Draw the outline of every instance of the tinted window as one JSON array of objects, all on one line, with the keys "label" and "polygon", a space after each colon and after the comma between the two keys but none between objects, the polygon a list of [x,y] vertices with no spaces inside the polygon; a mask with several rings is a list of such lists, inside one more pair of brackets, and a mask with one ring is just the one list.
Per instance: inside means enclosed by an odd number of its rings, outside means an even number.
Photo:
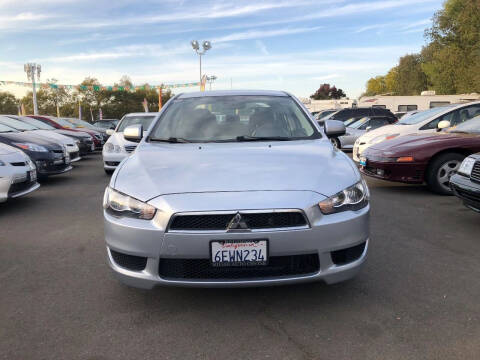
[{"label": "tinted window", "polygon": [[399,105],[398,107],[398,111],[400,112],[404,112],[413,111],[418,109],[418,106],[416,105]]},{"label": "tinted window", "polygon": [[0,133],[9,132],[18,132],[18,131],[1,123],[0,124]]},{"label": "tinted window", "polygon": [[402,119],[397,123],[400,125],[410,125],[419,123],[428,119],[429,118],[447,110],[445,107],[437,107],[439,108],[435,108],[428,110],[424,111],[411,115],[407,117],[402,117]]},{"label": "tinted window", "polygon": [[195,142],[222,141],[244,141],[249,137],[279,137],[292,140],[299,139],[317,138],[318,134],[310,120],[291,97],[265,96],[251,96],[232,96],[204,97],[179,99],[171,103],[156,124],[149,137],[150,140],[175,138]]},{"label": "tinted window", "polygon": [[32,118],[26,117],[22,117],[21,120],[22,121],[44,130],[53,130],[56,129],[52,126],[39,120]]},{"label": "tinted window", "polygon": [[382,126],[388,125],[390,122],[385,118],[372,118],[370,121],[368,126],[369,126],[373,129],[375,129]]}]

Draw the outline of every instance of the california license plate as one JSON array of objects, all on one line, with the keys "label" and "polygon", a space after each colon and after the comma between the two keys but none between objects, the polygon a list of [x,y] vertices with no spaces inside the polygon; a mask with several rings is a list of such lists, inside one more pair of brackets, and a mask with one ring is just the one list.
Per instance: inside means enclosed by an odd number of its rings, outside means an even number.
[{"label": "california license plate", "polygon": [[268,240],[252,240],[246,241],[230,240],[225,240],[221,241],[210,241],[211,251],[211,262],[213,266],[250,266],[267,265],[268,261]]}]

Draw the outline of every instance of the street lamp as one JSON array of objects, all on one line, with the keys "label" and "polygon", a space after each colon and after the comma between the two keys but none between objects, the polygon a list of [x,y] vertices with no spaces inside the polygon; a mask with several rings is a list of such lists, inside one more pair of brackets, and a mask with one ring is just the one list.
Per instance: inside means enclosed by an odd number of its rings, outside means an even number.
[{"label": "street lamp", "polygon": [[211,92],[212,88],[212,83],[218,78],[214,75],[210,76],[206,75],[206,79],[208,83],[209,81],[209,89]]},{"label": "street lamp", "polygon": [[192,47],[199,56],[200,72],[200,85],[201,87],[202,79],[202,60],[201,62],[202,55],[204,55],[212,46],[210,41],[203,41],[202,46],[203,50],[200,50],[200,45],[198,41],[197,40],[193,40],[192,39],[191,44]]},{"label": "street lamp", "polygon": [[36,90],[35,75],[37,76],[37,80],[40,81],[41,68],[41,64],[31,63],[28,63],[24,64],[24,70],[27,75],[27,79],[32,81],[33,103],[34,111],[34,115],[38,115],[38,108],[37,103]]}]

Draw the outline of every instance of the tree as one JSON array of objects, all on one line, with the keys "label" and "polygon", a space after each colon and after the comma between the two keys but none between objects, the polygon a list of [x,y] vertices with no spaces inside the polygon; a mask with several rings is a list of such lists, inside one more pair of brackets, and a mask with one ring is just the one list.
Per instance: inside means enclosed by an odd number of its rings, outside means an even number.
[{"label": "tree", "polygon": [[0,90],[0,114],[17,114],[18,112],[18,101],[12,93],[8,92],[1,92]]},{"label": "tree", "polygon": [[385,78],[384,76],[377,76],[374,78],[370,78],[367,82],[365,96],[372,96],[386,93],[387,89],[386,85]]},{"label": "tree", "polygon": [[318,90],[313,94],[309,97],[315,100],[335,99],[339,99],[343,97],[346,97],[346,95],[342,89],[338,89],[334,86],[330,88],[330,84],[321,84]]},{"label": "tree", "polygon": [[396,84],[397,92],[401,95],[420,95],[421,91],[427,90],[427,78],[422,69],[421,60],[421,56],[418,54],[409,54],[411,55],[406,55],[400,58],[399,64],[396,68]]}]

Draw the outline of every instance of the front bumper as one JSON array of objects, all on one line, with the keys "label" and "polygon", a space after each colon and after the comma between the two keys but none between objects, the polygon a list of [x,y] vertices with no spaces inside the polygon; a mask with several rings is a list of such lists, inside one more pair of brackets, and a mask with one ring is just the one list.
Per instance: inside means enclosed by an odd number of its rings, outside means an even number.
[{"label": "front bumper", "polygon": [[456,174],[451,177],[450,181],[450,185],[455,196],[459,197],[464,203],[467,207],[475,211],[480,212],[480,183],[476,183],[464,176]]},{"label": "front bumper", "polygon": [[103,151],[102,154],[104,166],[104,169],[109,170],[115,170],[120,163],[122,161],[127,157],[130,155],[127,153],[122,152],[118,153],[114,152],[107,152]]},{"label": "front bumper", "polygon": [[28,167],[26,167],[19,169],[15,169],[15,172],[8,176],[0,177],[0,202],[4,202],[11,198],[15,198],[23,196],[34,191],[40,187],[40,184],[36,181],[36,177],[35,173],[33,179],[31,176],[32,172],[34,173],[37,171]]},{"label": "front bumper", "polygon": [[366,161],[366,165],[360,164],[360,171],[365,175],[379,179],[395,182],[399,182],[411,184],[420,184],[424,183],[424,173],[426,168],[426,164],[420,163],[390,163],[370,161],[367,157]]},{"label": "front bumper", "polygon": [[[308,228],[293,230],[279,230],[255,231],[244,233],[210,232],[180,232],[165,231],[158,214],[152,221],[116,217],[104,211],[105,233],[109,264],[120,281],[131,286],[150,289],[158,285],[169,285],[199,287],[239,287],[276,285],[314,281],[323,281],[330,284],[350,279],[358,273],[367,256],[369,237],[369,206],[357,211],[347,211],[326,216],[322,215],[316,204],[319,197],[313,200],[310,192],[302,192],[286,206],[287,198],[292,196],[291,192],[272,192],[275,194],[262,194],[267,197],[263,208],[294,208],[303,210],[310,224]],[[268,239],[269,258],[314,254],[318,258],[319,268],[310,273],[295,274],[268,277],[256,276],[238,279],[188,278],[173,278],[160,275],[160,266],[168,260],[210,260],[210,241],[215,240],[231,240],[253,240]],[[229,210],[220,204],[232,194],[195,194],[193,202],[200,200],[210,208],[214,207],[218,211]],[[145,265],[139,270],[130,270],[115,261],[112,252],[145,259]],[[168,203],[170,214],[194,210],[190,209],[178,209],[177,205],[185,204],[185,194],[172,196],[173,201],[166,196],[151,202],[155,207],[161,208],[152,202],[158,201],[158,205]],[[252,204],[258,204],[258,198],[263,196],[258,192],[245,192],[239,194],[239,209],[252,209]],[[336,262],[334,255],[352,248],[361,249],[353,260],[343,263]],[[204,207],[195,211],[213,211]],[[250,207],[244,204],[252,201]],[[160,215],[165,218],[165,212]]]}]

